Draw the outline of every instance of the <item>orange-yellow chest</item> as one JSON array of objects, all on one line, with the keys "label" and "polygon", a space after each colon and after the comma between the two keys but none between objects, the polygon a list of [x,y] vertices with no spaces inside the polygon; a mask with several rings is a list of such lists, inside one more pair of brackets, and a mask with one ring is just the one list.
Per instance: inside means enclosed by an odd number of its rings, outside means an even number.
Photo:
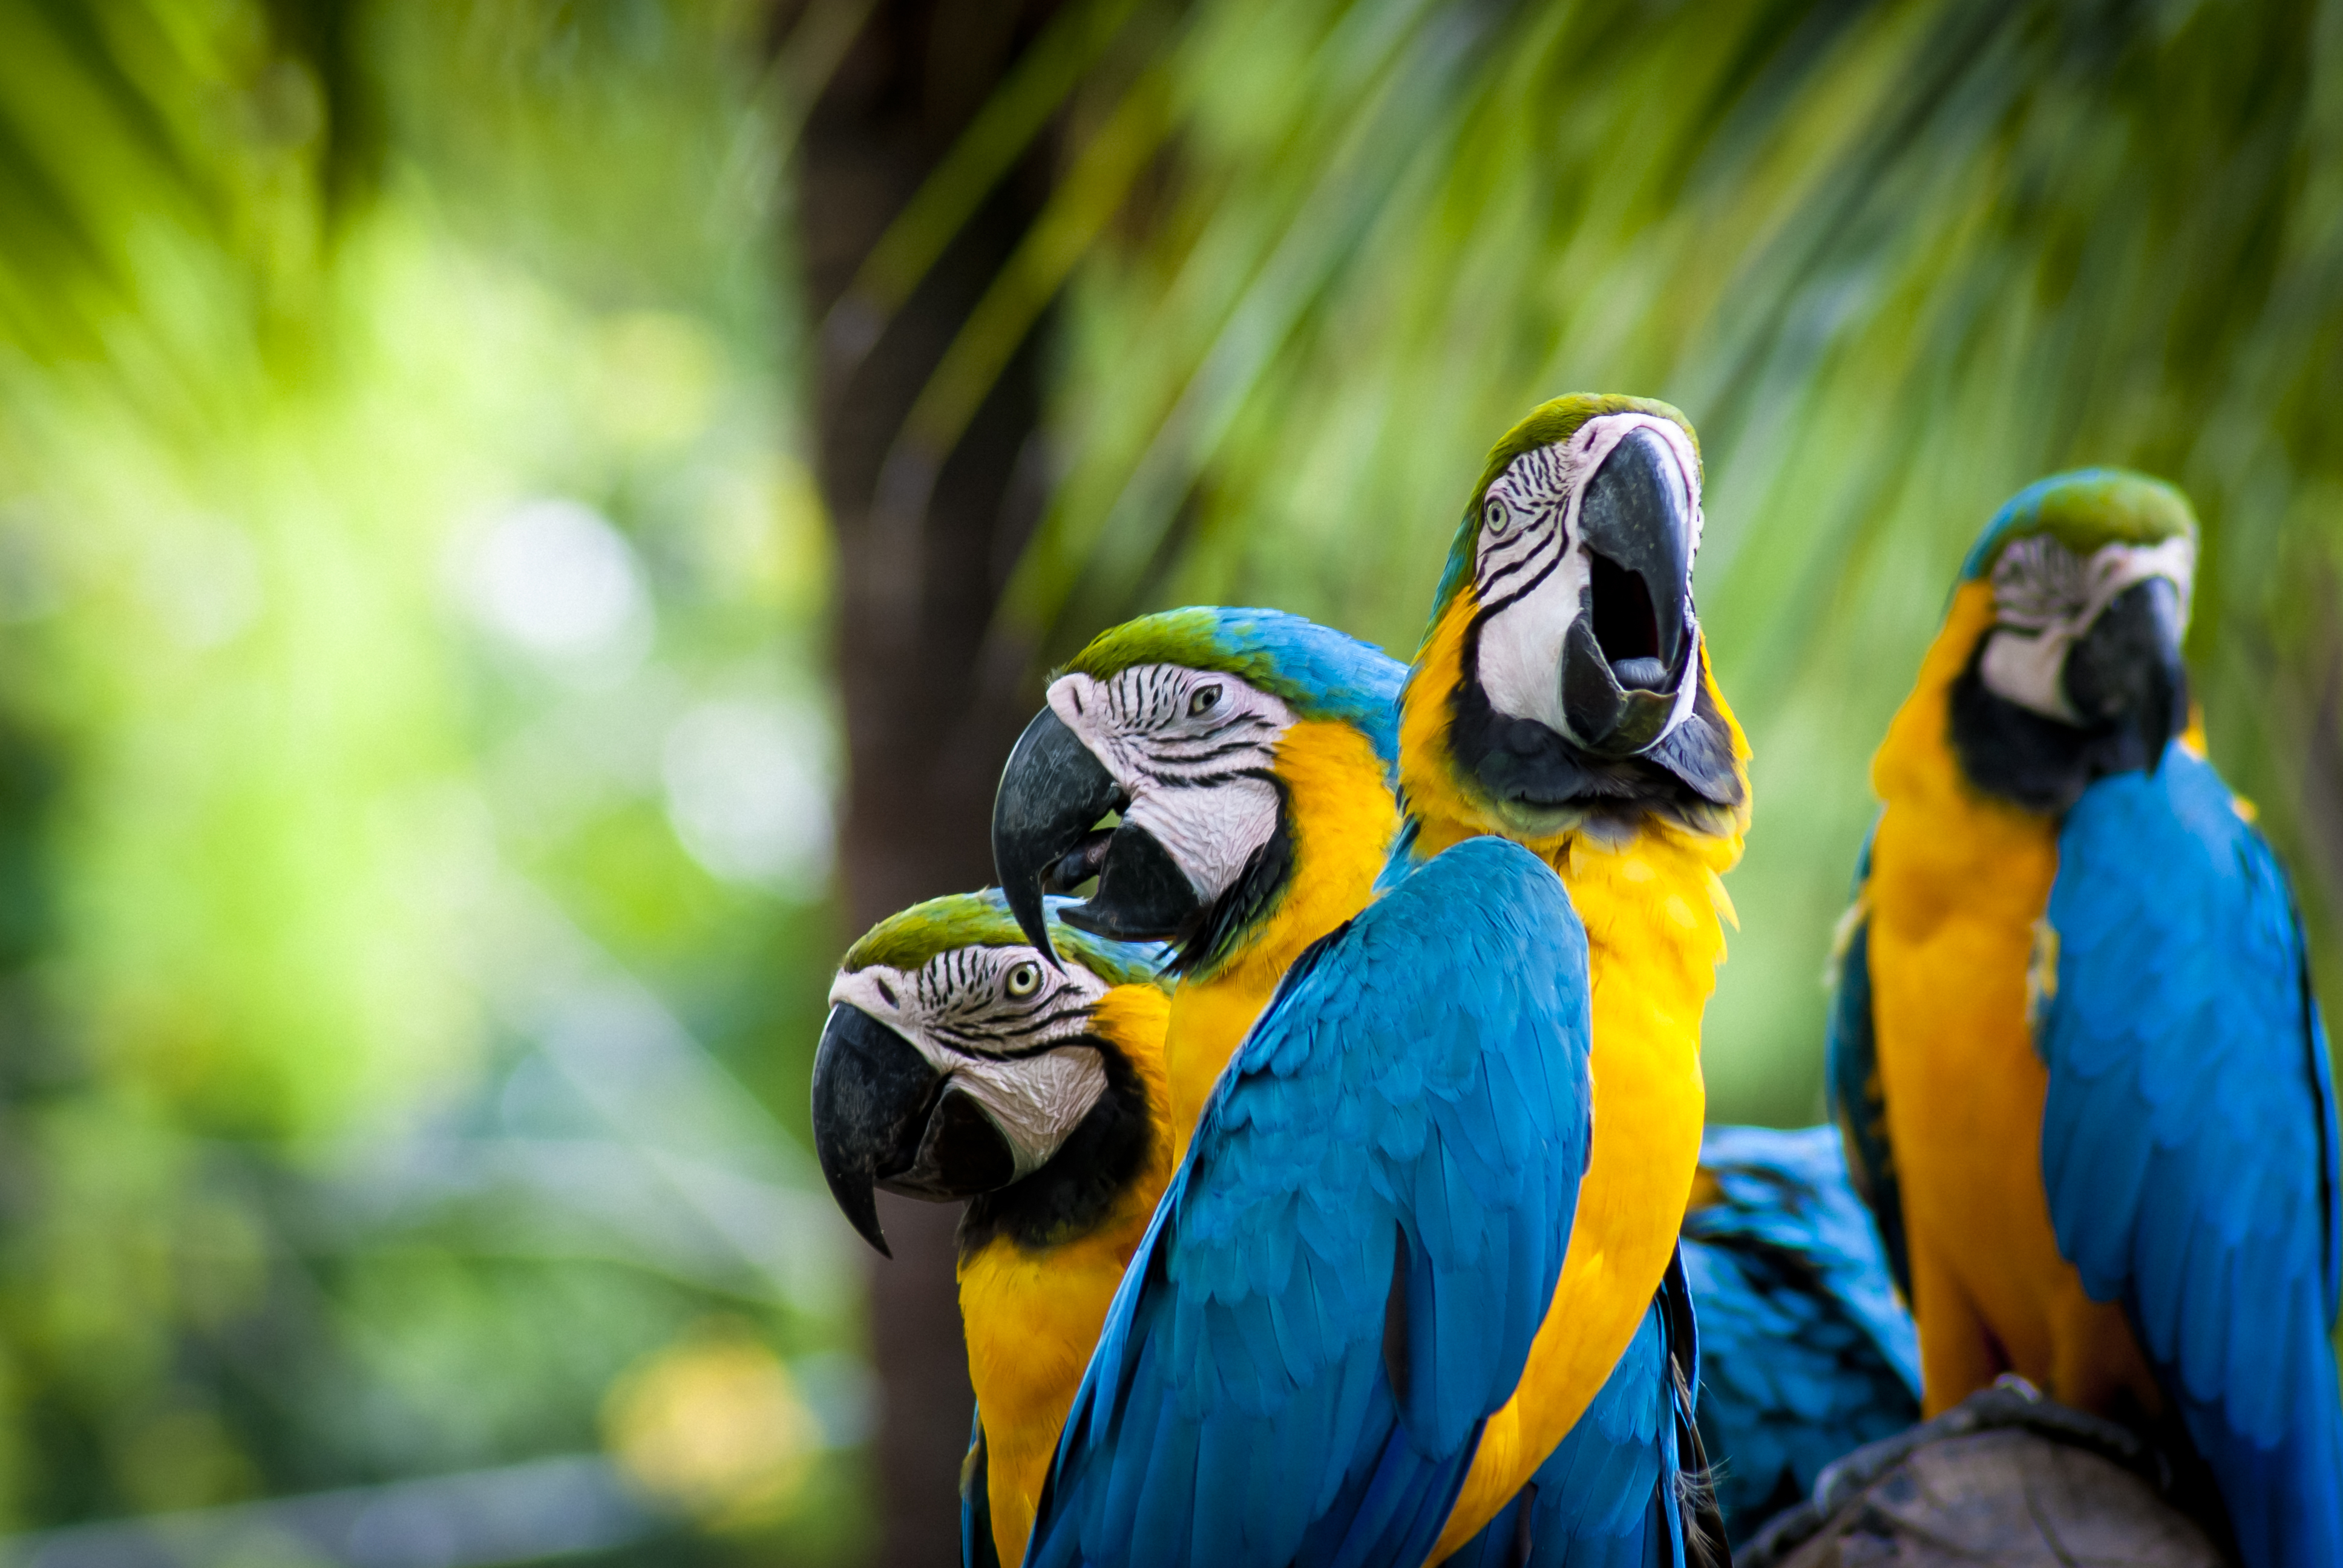
[{"label": "orange-yellow chest", "polygon": [[2054,821],[1980,794],[1961,777],[1947,736],[1950,689],[1993,616],[1989,587],[1973,582],[1958,589],[1946,623],[1874,760],[1874,784],[1886,804],[1875,835],[1867,891],[1869,969],[1879,1070],[1914,1256],[1915,1300],[1932,1412],[1948,1407],[2007,1367],[2066,1397],[2131,1381],[2137,1358],[2121,1320],[2084,1299],[2077,1274],[2058,1254],[2041,1179],[2040,1131],[2048,1076],[2034,1047],[2028,1019],[2028,977],[2058,858]]},{"label": "orange-yellow chest", "polygon": [[1286,819],[1293,851],[1292,872],[1262,922],[1216,970],[1182,982],[1173,992],[1165,1057],[1170,1083],[1174,1162],[1183,1156],[1201,1113],[1225,1066],[1267,1004],[1287,969],[1305,948],[1366,907],[1400,820],[1384,765],[1363,733],[1345,723],[1307,719],[1294,724],[1280,743],[1274,767],[1286,796]]},{"label": "orange-yellow chest", "polygon": [[[1001,1237],[961,1260],[958,1279],[970,1370],[984,1432],[990,1502],[996,1547],[1002,1563],[1021,1562],[1034,1520],[1040,1491],[1072,1400],[1123,1271],[1139,1242],[1172,1171],[1168,1139],[1158,1138],[1140,1177],[1100,1221],[1080,1237],[1032,1250]],[[1169,1011],[1165,997],[1149,986],[1125,986],[1108,992],[1095,1013],[1097,1031],[1121,1046],[1145,1082],[1151,1107],[1165,1103],[1161,1050]]]}]

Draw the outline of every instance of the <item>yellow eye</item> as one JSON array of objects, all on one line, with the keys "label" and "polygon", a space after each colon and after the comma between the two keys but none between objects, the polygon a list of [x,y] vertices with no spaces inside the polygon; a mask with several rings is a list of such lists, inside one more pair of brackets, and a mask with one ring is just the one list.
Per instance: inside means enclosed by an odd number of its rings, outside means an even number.
[{"label": "yellow eye", "polygon": [[1008,997],[1013,1000],[1021,1000],[1031,997],[1039,990],[1041,982],[1041,970],[1037,963],[1029,960],[1020,962],[1011,967],[1004,978],[1004,989]]},{"label": "yellow eye", "polygon": [[1483,508],[1484,527],[1492,536],[1502,537],[1513,528],[1514,519],[1513,510],[1502,497],[1492,495],[1485,499]]},{"label": "yellow eye", "polygon": [[1189,716],[1201,716],[1210,711],[1219,704],[1222,694],[1222,689],[1218,683],[1202,686],[1194,691],[1191,698],[1188,708]]}]

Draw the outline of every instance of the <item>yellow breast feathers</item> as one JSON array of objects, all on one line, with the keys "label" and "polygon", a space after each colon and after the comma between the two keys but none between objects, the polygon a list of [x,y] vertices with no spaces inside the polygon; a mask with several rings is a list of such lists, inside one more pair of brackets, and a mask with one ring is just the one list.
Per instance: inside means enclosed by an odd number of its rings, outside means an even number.
[{"label": "yellow breast feathers", "polygon": [[1980,793],[1961,775],[1948,740],[1949,693],[1995,614],[1989,584],[1961,587],[1911,697],[1895,719],[1874,761],[1874,785],[1886,804],[1874,840],[1868,955],[1881,1081],[1903,1193],[1927,1413],[1937,1413],[2006,1371],[2016,1371],[2068,1402],[2101,1408],[2121,1389],[2150,1411],[2160,1398],[2118,1307],[2091,1302],[2057,1247],[2040,1177],[2039,1133],[2048,1079],[2028,1028],[2026,990],[2040,921],[2058,865],[2054,821]]},{"label": "yellow breast feathers", "polygon": [[[1113,1293],[1171,1176],[1170,1138],[1158,1137],[1143,1171],[1104,1221],[1081,1236],[1033,1251],[1001,1236],[961,1261],[959,1271],[960,1303],[972,1381],[984,1431],[995,1545],[1003,1564],[1021,1561],[1034,1520],[1040,1490],[1079,1382],[1101,1330]],[[1161,1056],[1169,1004],[1160,990],[1136,985],[1115,988],[1099,1001],[1094,1016],[1097,1032],[1123,1051],[1141,1075],[1151,1108],[1161,1117],[1168,1099]]]}]

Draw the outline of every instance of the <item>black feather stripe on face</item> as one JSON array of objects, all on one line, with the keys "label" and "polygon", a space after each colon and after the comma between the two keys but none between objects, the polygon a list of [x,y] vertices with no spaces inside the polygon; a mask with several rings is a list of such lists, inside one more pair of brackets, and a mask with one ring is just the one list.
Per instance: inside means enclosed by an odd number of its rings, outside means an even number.
[{"label": "black feather stripe on face", "polygon": [[1475,596],[1484,610],[1499,609],[1534,589],[1559,567],[1567,541],[1563,515],[1567,503],[1569,470],[1558,448],[1543,448],[1525,454],[1484,495],[1483,501],[1484,522],[1491,499],[1501,500],[1517,518],[1510,537],[1483,542],[1476,564]]},{"label": "black feather stripe on face", "polygon": [[[906,978],[912,1000],[906,1010],[907,1018],[932,1044],[972,1060],[1016,1060],[1045,1053],[1082,1032],[1093,1005],[1069,976],[1041,963],[1031,949],[971,945],[940,952]],[[1036,970],[1037,989],[1028,997],[1011,997],[1004,990],[1005,976],[1025,964]]]},{"label": "black feather stripe on face", "polygon": [[1121,799],[1119,822],[1085,862],[1100,877],[1097,892],[1066,916],[1076,926],[1120,937],[1142,937],[1178,942],[1182,970],[1219,956],[1219,940],[1243,928],[1262,900],[1264,874],[1282,877],[1290,865],[1285,794],[1276,772],[1280,747],[1297,719],[1283,699],[1232,672],[1169,662],[1064,676],[1051,689],[1061,721],[1081,696],[1079,741],[1109,774]]}]

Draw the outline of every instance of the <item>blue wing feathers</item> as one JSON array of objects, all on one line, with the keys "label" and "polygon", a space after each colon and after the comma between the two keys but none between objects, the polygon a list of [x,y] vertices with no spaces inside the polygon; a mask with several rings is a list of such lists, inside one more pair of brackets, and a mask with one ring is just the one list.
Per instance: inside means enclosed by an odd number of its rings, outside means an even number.
[{"label": "blue wing feathers", "polygon": [[1853,900],[1835,962],[1836,982],[1825,1030],[1825,1089],[1830,1116],[1845,1141],[1845,1166],[1855,1190],[1872,1210],[1895,1283],[1909,1296],[1910,1278],[1900,1188],[1886,1125],[1884,1091],[1879,1078],[1868,965],[1868,917],[1865,911],[1872,844],[1867,837],[1855,869]]},{"label": "blue wing feathers", "polygon": [[1684,1564],[1683,1543],[1674,1522],[1673,1478],[1680,1462],[1669,1408],[1665,1365],[1669,1341],[1667,1314],[1656,1302],[1589,1409],[1512,1502],[1446,1562],[1449,1568],[1503,1568],[1521,1561],[1515,1554],[1526,1528],[1530,1568],[1644,1568],[1644,1564]]},{"label": "blue wing feathers", "polygon": [[2043,1174],[2060,1246],[2097,1299],[2120,1301],[2221,1489],[2247,1563],[2260,1565],[2332,1562],[2343,1548],[2343,1410],[2329,1334],[2336,1297],[2336,1115],[2322,1027],[2306,982],[2304,941],[2282,869],[2208,765],[2176,745],[2156,774],[2125,774],[2093,784],[2066,819],[2047,919],[2058,940],[2056,991],[2043,1007],[2036,1039],[2051,1077],[2043,1128]]},{"label": "blue wing feathers", "polygon": [[1671,1550],[1674,1479],[1679,1462],[1670,1414],[1665,1315],[1656,1302],[1588,1411],[1535,1473],[1530,1562],[1540,1568],[1594,1568],[1597,1565],[1644,1563],[1658,1544],[1662,1561],[1682,1562],[1680,1548]]},{"label": "blue wing feathers", "polygon": [[960,1528],[962,1568],[1001,1568],[990,1510],[988,1460],[980,1408],[972,1413],[970,1446],[962,1469]]},{"label": "blue wing feathers", "polygon": [[2318,1121],[2322,1145],[2319,1231],[2326,1241],[2323,1277],[2323,1317],[2333,1322],[2343,1299],[2343,1217],[2338,1214],[2338,1197],[2343,1197],[2343,1169],[2338,1169],[2338,1118],[2328,1037],[2321,1014],[2311,990],[2308,957],[2306,951],[2298,980],[2302,1008],[2311,1022],[2310,1038],[2306,1041],[2307,1074],[2314,1085],[2318,1101]]},{"label": "blue wing feathers", "polygon": [[[1453,1504],[1482,1421],[1510,1395],[1561,1266],[1588,1148],[1585,937],[1553,870],[1505,840],[1475,839],[1433,859],[1294,966],[1225,1077],[1117,1295],[1042,1495],[1030,1562],[1197,1564],[1245,1561],[1378,1564],[1421,1559]],[[1383,1370],[1385,1317],[1403,1237],[1410,1374],[1397,1401]]]}]

